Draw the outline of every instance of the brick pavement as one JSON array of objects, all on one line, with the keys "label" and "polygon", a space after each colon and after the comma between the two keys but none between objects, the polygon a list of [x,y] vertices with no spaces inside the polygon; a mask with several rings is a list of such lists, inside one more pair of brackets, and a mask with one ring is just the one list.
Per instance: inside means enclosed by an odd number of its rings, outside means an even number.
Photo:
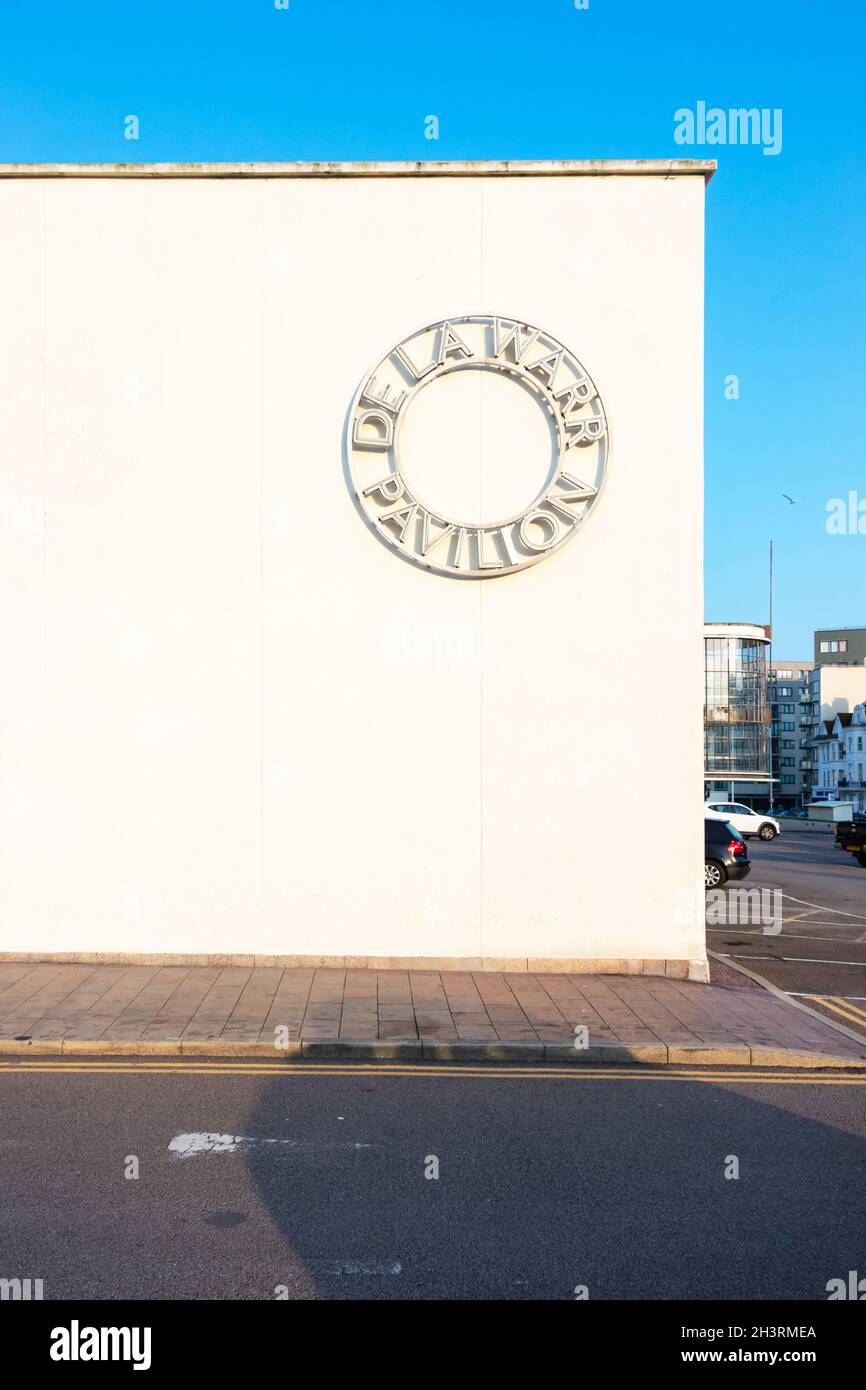
[{"label": "brick pavement", "polygon": [[13,1043],[58,1043],[70,1052],[75,1044],[162,1044],[166,1050],[186,1044],[273,1044],[277,1028],[290,1044],[310,1044],[421,1043],[446,1056],[449,1044],[514,1045],[513,1056],[523,1044],[527,1057],[574,1051],[575,1028],[585,1025],[591,1048],[667,1049],[668,1056],[647,1054],[647,1060],[682,1060],[681,1048],[697,1058],[705,1050],[735,1049],[732,1061],[748,1057],[744,1049],[777,1049],[853,1058],[866,1056],[866,1048],[832,1026],[760,988],[700,984],[667,977],[306,968],[72,964],[0,962],[0,1049],[14,1050]]}]

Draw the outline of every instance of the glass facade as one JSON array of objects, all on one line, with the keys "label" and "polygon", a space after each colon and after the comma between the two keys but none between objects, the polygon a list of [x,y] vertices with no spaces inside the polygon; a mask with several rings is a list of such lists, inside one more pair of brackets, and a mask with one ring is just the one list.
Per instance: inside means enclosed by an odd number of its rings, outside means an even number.
[{"label": "glass facade", "polygon": [[705,640],[705,703],[704,718],[706,775],[734,779],[743,776],[768,778],[770,771],[767,641],[736,636],[727,637],[708,636]]}]

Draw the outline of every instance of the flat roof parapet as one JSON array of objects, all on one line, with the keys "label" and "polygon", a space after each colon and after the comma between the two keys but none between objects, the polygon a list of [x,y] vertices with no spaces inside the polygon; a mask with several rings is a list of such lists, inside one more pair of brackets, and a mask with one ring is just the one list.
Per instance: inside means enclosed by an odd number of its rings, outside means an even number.
[{"label": "flat roof parapet", "polygon": [[337,162],[159,163],[0,163],[0,178],[273,178],[445,176],[449,177],[602,176],[640,176],[659,177],[702,176],[707,183],[717,168],[716,160],[636,160],[406,161]]}]

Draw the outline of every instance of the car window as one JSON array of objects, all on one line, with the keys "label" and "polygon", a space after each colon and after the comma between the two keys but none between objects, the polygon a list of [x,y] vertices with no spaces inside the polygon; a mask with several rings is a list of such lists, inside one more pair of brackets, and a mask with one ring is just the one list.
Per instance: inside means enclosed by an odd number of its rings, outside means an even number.
[{"label": "car window", "polygon": [[705,838],[709,843],[725,844],[733,838],[738,840],[742,838],[740,834],[729,822],[709,819],[705,821]]},{"label": "car window", "polygon": [[749,815],[756,814],[750,808],[738,804],[734,804],[729,808],[732,813]]}]

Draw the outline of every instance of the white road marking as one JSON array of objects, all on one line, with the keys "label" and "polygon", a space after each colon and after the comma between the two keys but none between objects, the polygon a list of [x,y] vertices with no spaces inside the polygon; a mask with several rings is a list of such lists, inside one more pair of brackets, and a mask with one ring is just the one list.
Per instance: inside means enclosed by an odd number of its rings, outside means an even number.
[{"label": "white road marking", "polygon": [[855,918],[857,920],[866,924],[866,919],[863,915],[847,912],[841,909],[836,909],[828,905],[811,903],[805,900],[801,900],[783,891],[783,897],[789,898],[793,902],[818,910],[826,910],[838,915]]},{"label": "white road marking", "polygon": [[748,955],[741,955],[732,954],[730,958],[741,959],[754,959],[780,961],[795,963],[814,963],[847,966],[854,966],[866,968],[866,961],[855,962],[838,960],[828,960],[816,958],[781,957],[777,956],[752,954]]},{"label": "white road marking", "polygon": [[332,1149],[368,1149],[371,1145],[363,1143],[334,1143],[267,1138],[205,1132],[190,1132],[176,1135],[168,1144],[168,1153],[180,1159],[187,1159],[205,1153],[223,1153],[246,1152],[256,1147],[277,1146],[303,1152],[308,1152]]},{"label": "white road marking", "polygon": [[781,958],[766,954],[762,955],[758,953],[742,954],[727,952],[718,952],[717,954],[724,959],[739,959],[758,960],[773,961]]},{"label": "white road marking", "polygon": [[[795,997],[814,998],[823,999],[827,997],[826,995],[811,993],[788,991],[785,992]],[[866,996],[830,996],[835,1000],[841,1000],[849,1002],[866,1002]]]},{"label": "white road marking", "polygon": [[799,914],[795,917],[790,917],[783,919],[787,923],[796,923],[802,925],[824,925],[832,927],[846,927],[850,924],[847,922],[838,923],[821,919],[813,919],[809,918],[808,914]]},{"label": "white road marking", "polygon": [[324,1273],[337,1276],[352,1275],[399,1275],[402,1271],[402,1264],[398,1261],[391,1261],[348,1260],[340,1261],[326,1262],[317,1266]]},{"label": "white road marking", "polygon": [[[742,937],[753,937],[757,940],[763,939],[767,934],[760,930],[750,930],[733,926],[727,927],[707,927],[707,931],[734,933]],[[818,940],[826,943],[828,939],[825,935],[814,936],[807,934],[789,932],[784,929],[776,939],[784,938],[786,940]],[[856,938],[833,938],[836,944],[863,944],[864,936]],[[827,924],[831,925],[843,925],[841,924]]]}]

